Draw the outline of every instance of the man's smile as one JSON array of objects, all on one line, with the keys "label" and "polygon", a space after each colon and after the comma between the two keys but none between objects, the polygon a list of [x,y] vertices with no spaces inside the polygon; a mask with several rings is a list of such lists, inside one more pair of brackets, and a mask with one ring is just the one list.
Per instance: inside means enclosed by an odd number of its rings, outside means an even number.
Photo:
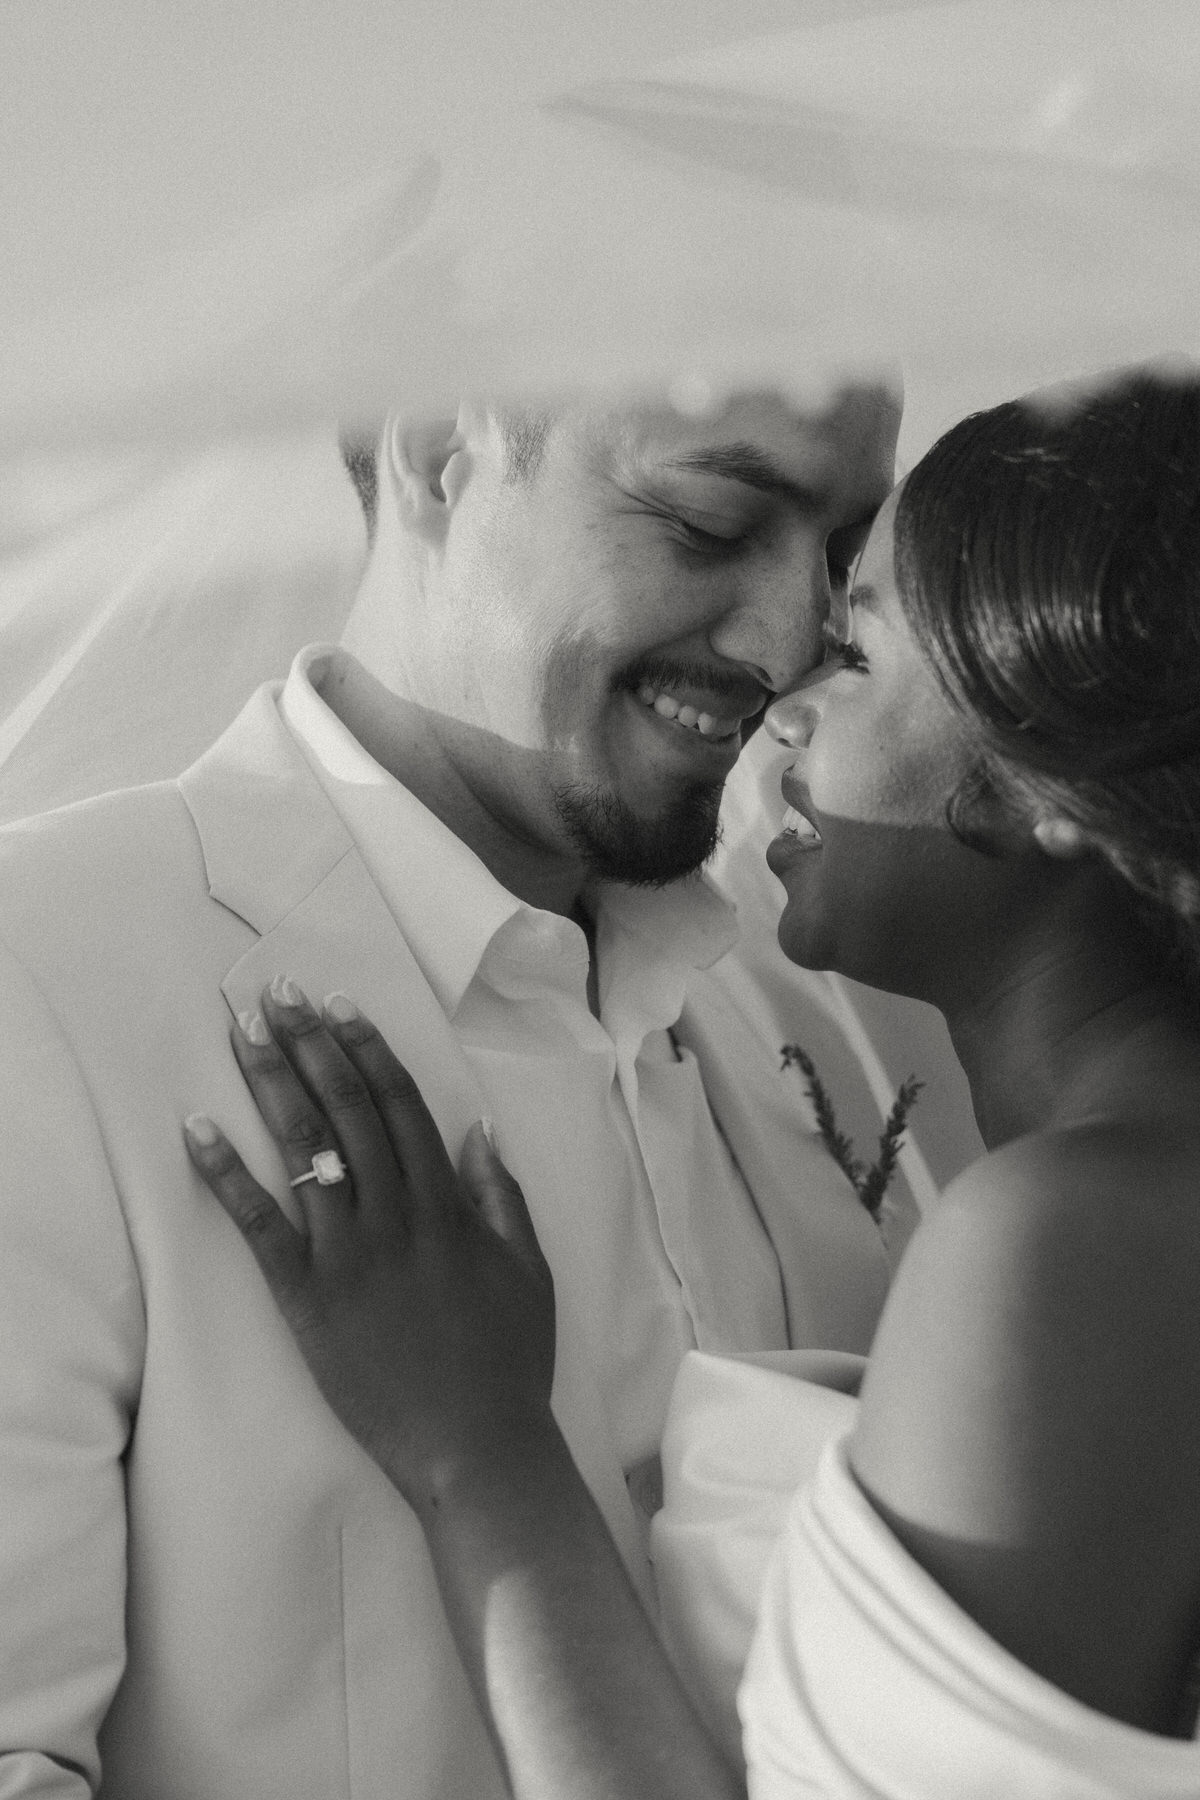
[{"label": "man's smile", "polygon": [[[697,723],[689,724],[654,704],[647,704],[637,693],[624,693],[618,696],[623,709],[627,708],[635,723],[631,739],[639,764],[644,771],[654,766],[645,758],[666,755],[667,761],[663,766],[664,775],[673,767],[694,769],[703,781],[723,782],[742,750],[742,733],[739,721],[721,720],[721,734],[711,730],[702,733]],[[650,735],[639,738],[639,729]]]},{"label": "man's smile", "polygon": [[678,726],[696,731],[703,737],[720,742],[731,738],[740,732],[741,720],[739,716],[719,716],[708,710],[698,710],[697,706],[686,700],[681,702],[676,694],[658,689],[647,682],[638,687],[637,698],[642,704],[651,709],[661,718],[674,721]]},{"label": "man's smile", "polygon": [[621,683],[638,704],[666,727],[716,747],[740,749],[748,722],[756,722],[770,697],[764,688],[729,670],[705,667],[701,663],[676,665],[657,659],[642,665]]}]

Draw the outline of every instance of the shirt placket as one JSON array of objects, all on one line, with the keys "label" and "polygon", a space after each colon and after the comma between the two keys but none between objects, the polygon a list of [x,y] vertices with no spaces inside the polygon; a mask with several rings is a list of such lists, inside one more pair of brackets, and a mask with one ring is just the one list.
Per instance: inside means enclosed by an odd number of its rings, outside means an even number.
[{"label": "shirt placket", "polygon": [[[654,1207],[658,1234],[668,1264],[679,1286],[680,1296],[695,1338],[700,1342],[700,1310],[689,1270],[691,1257],[681,1170],[684,1150],[675,1127],[676,1109],[642,1105],[642,1062],[651,1055],[673,1066],[677,1055],[671,1035],[660,1019],[673,1016],[683,995],[663,992],[661,983],[651,980],[639,993],[642,1004],[625,1012],[620,1002],[630,994],[617,989],[613,995],[617,1081]],[[673,1067],[662,1069],[663,1078],[671,1079],[675,1072]]]}]

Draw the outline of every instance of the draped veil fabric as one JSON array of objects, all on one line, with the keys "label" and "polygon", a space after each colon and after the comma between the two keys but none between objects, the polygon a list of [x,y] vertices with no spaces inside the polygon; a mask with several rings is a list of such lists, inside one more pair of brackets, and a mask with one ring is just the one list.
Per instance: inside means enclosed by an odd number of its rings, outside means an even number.
[{"label": "draped veil fabric", "polygon": [[1194,294],[1200,286],[1200,114],[1194,103],[1200,16],[1191,0],[940,0],[715,0],[676,9],[605,0],[585,17],[542,0],[512,10],[357,0],[319,18],[300,0],[163,9],[150,0],[4,0],[0,95],[6,277],[0,315],[0,816],[180,768],[305,637],[335,636],[362,556],[362,533],[331,448],[337,419],[370,424],[391,404],[442,411],[465,389],[538,397],[582,384],[668,393],[686,408],[717,404],[729,383],[774,380],[807,393],[865,363],[901,360],[908,384],[907,457],[959,413],[1058,374],[1195,346]]}]

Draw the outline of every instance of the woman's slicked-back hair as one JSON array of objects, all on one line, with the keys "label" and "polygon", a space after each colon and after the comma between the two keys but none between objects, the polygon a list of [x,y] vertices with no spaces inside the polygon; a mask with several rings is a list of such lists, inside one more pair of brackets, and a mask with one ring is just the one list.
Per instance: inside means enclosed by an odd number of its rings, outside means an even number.
[{"label": "woman's slicked-back hair", "polygon": [[1124,879],[1172,921],[1175,938],[1200,970],[1200,372],[1139,368],[1088,391],[1010,403],[966,419],[943,436],[906,479],[895,520],[896,580],[909,622],[951,700],[981,727],[981,764],[951,805],[951,823],[970,840],[972,807],[985,790],[1073,820],[1102,845]]}]

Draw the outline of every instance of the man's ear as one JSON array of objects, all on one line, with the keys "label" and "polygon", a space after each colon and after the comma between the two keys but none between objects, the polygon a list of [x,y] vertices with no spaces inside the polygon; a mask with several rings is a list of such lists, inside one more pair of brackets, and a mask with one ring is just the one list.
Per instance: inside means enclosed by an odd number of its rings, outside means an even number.
[{"label": "man's ear", "polygon": [[429,543],[443,539],[452,509],[465,485],[468,469],[464,437],[457,418],[419,421],[394,416],[386,426],[382,445],[388,482],[402,526]]}]

